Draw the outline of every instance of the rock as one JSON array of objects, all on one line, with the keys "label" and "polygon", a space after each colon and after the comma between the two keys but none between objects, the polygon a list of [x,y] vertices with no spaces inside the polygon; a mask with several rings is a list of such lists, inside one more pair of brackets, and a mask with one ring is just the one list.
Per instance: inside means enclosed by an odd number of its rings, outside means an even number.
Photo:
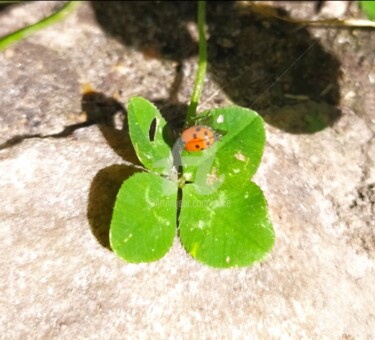
[{"label": "rock", "polygon": [[[148,264],[128,264],[116,257],[108,248],[108,225],[116,193],[123,180],[135,171],[133,164],[138,164],[126,130],[126,102],[133,94],[142,95],[168,109],[172,117],[180,117],[189,100],[195,73],[195,58],[181,60],[182,73],[176,76],[179,60],[144,57],[144,50],[106,36],[104,28],[98,25],[90,3],[84,3],[78,11],[62,22],[37,34],[0,55],[1,132],[0,159],[0,264],[2,272],[0,279],[0,328],[5,338],[98,338],[119,339],[126,335],[136,338],[227,338],[252,336],[258,338],[318,338],[330,336],[334,338],[371,338],[375,324],[374,179],[373,166],[375,162],[373,105],[375,91],[367,76],[375,71],[373,36],[363,31],[347,44],[337,45],[328,32],[321,35],[322,45],[340,60],[344,73],[340,86],[341,93],[355,94],[336,103],[341,115],[329,125],[311,132],[304,130],[290,131],[282,124],[267,123],[267,144],[262,163],[254,179],[265,192],[276,233],[275,247],[266,260],[249,268],[218,270],[204,266],[187,255],[177,237],[171,251],[162,260]],[[219,92],[209,73],[202,100],[207,108],[216,103],[229,101],[225,91]],[[279,114],[285,111],[292,117],[299,112],[333,108],[324,102],[298,102],[294,107],[280,108]],[[161,16],[169,9],[165,4],[151,12]],[[179,97],[167,97],[173,81]],[[0,20],[5,16],[17,16],[13,10],[0,13]],[[137,17],[141,26],[154,21],[155,17],[144,21]],[[80,88],[90,89],[89,83],[93,90],[81,95]],[[193,17],[189,11],[184,20]]]},{"label": "rock", "polygon": [[2,104],[0,108],[0,144],[17,135],[51,134],[60,131],[62,126],[76,123],[81,112],[80,101],[80,91],[77,74],[71,66],[68,59],[63,57],[47,47],[26,42],[22,42],[7,52],[0,55],[0,72],[1,76],[0,89],[2,96]]}]

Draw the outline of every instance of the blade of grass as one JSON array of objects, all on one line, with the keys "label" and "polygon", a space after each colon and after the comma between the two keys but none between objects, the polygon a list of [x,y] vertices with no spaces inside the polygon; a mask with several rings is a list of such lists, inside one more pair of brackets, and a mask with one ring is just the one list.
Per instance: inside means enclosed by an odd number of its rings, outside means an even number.
[{"label": "blade of grass", "polygon": [[0,38],[0,51],[4,50],[11,45],[29,36],[34,33],[51,25],[63,19],[77,8],[81,3],[81,1],[69,1],[64,5],[57,11],[49,16],[36,23],[20,29],[12,33]]},{"label": "blade of grass", "polygon": [[200,97],[203,89],[206,71],[207,63],[207,46],[205,34],[205,21],[206,1],[198,1],[198,20],[199,42],[199,53],[198,68],[196,76],[195,84],[187,114],[186,122],[189,126],[191,124],[194,118]]}]

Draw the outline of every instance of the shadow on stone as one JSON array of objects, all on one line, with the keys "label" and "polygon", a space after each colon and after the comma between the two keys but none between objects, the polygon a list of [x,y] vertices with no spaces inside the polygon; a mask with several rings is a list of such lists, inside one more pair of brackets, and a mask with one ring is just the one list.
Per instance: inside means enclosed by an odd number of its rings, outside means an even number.
[{"label": "shadow on stone", "polygon": [[319,131],[332,124],[339,118],[341,113],[336,107],[339,103],[340,95],[338,80],[340,76],[340,63],[334,56],[325,51],[319,42],[304,27],[254,13],[245,8],[241,10],[235,6],[209,6],[208,14],[209,40],[208,46],[210,63],[209,67],[211,76],[223,89],[233,102],[239,105],[253,109],[262,115],[266,122],[285,131],[292,133],[311,133]]},{"label": "shadow on stone", "polygon": [[[108,137],[107,139],[110,145],[115,147],[119,143],[118,139],[124,134],[120,131],[114,129],[114,115],[120,112],[125,116],[125,110],[121,104],[114,99],[106,96],[100,93],[91,92],[86,94],[82,98],[82,111],[86,113],[86,120],[83,122],[74,124],[67,126],[60,132],[52,134],[23,134],[14,136],[0,145],[0,150],[12,147],[23,142],[24,140],[36,138],[44,139],[47,138],[65,138],[71,136],[76,130],[98,124],[99,127],[104,135]],[[116,138],[112,136],[118,136]]]},{"label": "shadow on stone", "polygon": [[9,7],[14,7],[15,5],[19,5],[20,3],[21,2],[16,3],[18,2],[12,3],[1,3],[0,1],[0,12],[6,10],[4,9],[9,9]]},{"label": "shadow on stone", "polygon": [[154,99],[153,102],[158,108],[164,118],[167,122],[168,128],[175,136],[179,135],[183,127],[185,120],[186,115],[188,108],[188,104],[182,103],[178,100],[178,94],[181,88],[184,76],[183,67],[183,63],[179,62],[176,66],[175,71],[175,75],[174,80],[169,89],[169,94],[167,99],[162,98],[158,99]]},{"label": "shadow on stone", "polygon": [[39,139],[54,138],[64,138],[68,137],[73,134],[75,130],[82,128],[87,127],[94,124],[94,122],[88,120],[82,123],[73,124],[65,127],[62,131],[58,133],[45,135],[39,134],[29,134],[17,135],[9,139],[0,145],[0,150],[15,146],[21,143],[25,140],[30,139],[41,138]]},{"label": "shadow on stone", "polygon": [[[87,215],[92,233],[103,247],[110,249],[109,238],[109,231],[112,214],[117,194],[123,182],[135,172],[135,169],[124,164],[119,166],[118,164],[110,166],[99,171],[94,178],[91,185],[88,200]],[[139,164],[129,137],[126,118],[126,111],[121,103],[110,97],[98,92],[87,92],[82,97],[81,103],[83,113],[84,111],[89,119],[97,123],[101,132],[111,148],[121,157],[128,162],[135,164]],[[119,113],[122,117],[122,125],[121,129],[116,129],[115,122],[115,117]]]},{"label": "shadow on stone", "polygon": [[[105,96],[104,94],[97,92],[88,92],[82,96],[82,111],[86,113],[89,118],[97,123],[100,130],[110,147],[121,157],[126,161],[135,164],[140,165],[130,140],[127,123],[127,116],[126,111],[123,105],[113,98]],[[121,114],[122,123],[121,121],[122,126],[120,128],[116,128],[115,123],[115,115]]]},{"label": "shadow on stone", "polygon": [[160,58],[180,61],[197,54],[197,44],[187,29],[186,22],[195,22],[196,10],[196,3],[188,1],[179,1],[175,2],[161,1],[113,1],[109,2],[93,1],[92,5],[96,15],[98,23],[111,35],[115,37],[121,42],[126,45],[135,47],[143,53],[146,57],[153,58]]},{"label": "shadow on stone", "polygon": [[[207,2],[207,13],[209,65],[208,70],[211,77],[235,104],[253,109],[259,112],[269,124],[291,133],[313,133],[333,124],[342,115],[338,109],[340,94],[338,82],[340,74],[340,64],[336,57],[327,52],[305,27],[259,14],[239,2]],[[124,44],[136,48],[150,58],[169,59],[181,62],[197,54],[197,43],[190,26],[196,21],[196,2],[160,2],[156,1],[138,2],[92,2],[98,21],[106,31]],[[320,105],[326,106],[321,111]],[[283,110],[286,105],[290,110]],[[280,15],[286,15],[280,10]]]},{"label": "shadow on stone", "polygon": [[81,103],[82,111],[86,113],[87,117],[87,120],[92,121],[99,124],[108,126],[115,127],[114,116],[119,113],[125,118],[126,117],[126,113],[125,109],[122,104],[113,98],[109,97],[99,92],[89,91],[82,96]]},{"label": "shadow on stone", "polygon": [[103,169],[98,172],[94,178],[91,185],[88,202],[87,215],[90,225],[92,233],[103,247],[110,249],[109,238],[109,230],[114,206],[117,194],[123,182],[137,171],[133,168],[123,165],[116,164]]}]

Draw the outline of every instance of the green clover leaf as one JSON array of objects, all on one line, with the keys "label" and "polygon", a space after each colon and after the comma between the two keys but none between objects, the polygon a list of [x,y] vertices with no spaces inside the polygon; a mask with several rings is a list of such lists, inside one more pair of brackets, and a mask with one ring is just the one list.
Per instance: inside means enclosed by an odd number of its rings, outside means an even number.
[{"label": "green clover leaf", "polygon": [[[126,180],[118,193],[111,223],[110,238],[111,247],[117,255],[129,262],[149,262],[161,258],[172,245],[176,230],[178,187],[182,190],[181,210],[178,221],[181,242],[189,253],[199,261],[213,267],[223,268],[237,266],[247,266],[264,257],[270,250],[274,242],[274,232],[268,216],[266,201],[260,188],[250,180],[258,168],[262,156],[265,140],[263,120],[253,111],[236,106],[212,110],[205,114],[205,123],[221,134],[220,139],[210,148],[202,151],[189,153],[181,150],[182,177],[174,182],[169,176],[173,167],[172,150],[162,135],[166,124],[156,107],[143,98],[135,97],[130,102],[128,111],[130,136],[138,157],[145,167],[156,173],[139,173]],[[154,139],[150,141],[150,127],[156,121]],[[176,144],[177,150],[180,144]]]}]

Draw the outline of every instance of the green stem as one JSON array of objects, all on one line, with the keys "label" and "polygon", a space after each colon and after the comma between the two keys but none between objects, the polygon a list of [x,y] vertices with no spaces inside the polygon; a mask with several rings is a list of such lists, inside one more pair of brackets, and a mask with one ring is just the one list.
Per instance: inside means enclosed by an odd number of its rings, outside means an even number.
[{"label": "green stem", "polygon": [[186,122],[189,126],[193,122],[196,111],[201,94],[203,89],[206,71],[207,61],[207,46],[205,34],[205,17],[206,1],[198,1],[198,19],[199,41],[199,53],[198,70],[196,76],[195,84],[187,114]]},{"label": "green stem", "polygon": [[0,51],[4,50],[10,45],[19,41],[44,28],[57,22],[61,20],[76,9],[80,5],[81,1],[69,1],[57,11],[51,15],[34,24],[28,26],[18,30],[4,37],[0,38]]}]

